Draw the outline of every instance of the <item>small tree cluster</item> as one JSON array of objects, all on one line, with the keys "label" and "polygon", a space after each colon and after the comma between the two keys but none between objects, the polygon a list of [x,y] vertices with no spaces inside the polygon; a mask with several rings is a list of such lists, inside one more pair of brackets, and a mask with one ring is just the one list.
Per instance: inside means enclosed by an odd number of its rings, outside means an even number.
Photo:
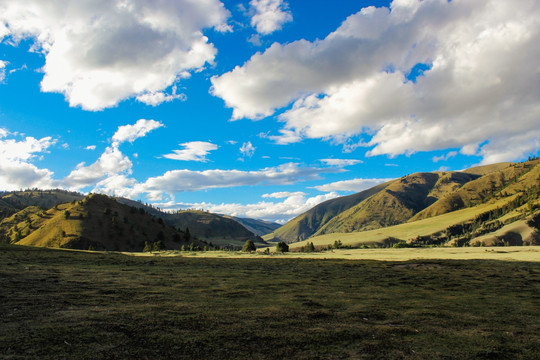
[{"label": "small tree cluster", "polygon": [[288,252],[289,250],[289,245],[282,241],[276,245],[276,251],[279,252]]}]

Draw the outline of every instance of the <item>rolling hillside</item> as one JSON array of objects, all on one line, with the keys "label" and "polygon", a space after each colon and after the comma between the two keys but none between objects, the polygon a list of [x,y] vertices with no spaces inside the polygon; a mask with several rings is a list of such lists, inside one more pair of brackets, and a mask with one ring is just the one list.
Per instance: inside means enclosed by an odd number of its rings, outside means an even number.
[{"label": "rolling hillside", "polygon": [[[524,202],[530,203],[530,214],[538,204],[538,196],[540,185],[540,159],[521,163],[504,163],[478,167],[458,172],[438,172],[414,174],[397,179],[359,193],[325,202],[304,213],[265,237],[266,240],[281,241],[292,243],[310,238],[333,234],[362,233],[367,231],[386,228],[452,213],[461,209],[466,209],[489,203],[495,208],[506,209],[489,215],[491,221],[496,217],[523,205]],[[438,231],[443,231],[448,226],[467,220],[473,221],[475,217],[481,215],[482,211],[471,211],[469,218],[453,222],[450,218],[438,227]]]},{"label": "rolling hillside", "polygon": [[258,246],[266,246],[267,243],[233,218],[219,215],[203,211],[193,210],[178,211],[173,213],[166,213],[157,209],[129,199],[121,198],[117,201],[138,208],[142,208],[147,212],[161,219],[167,224],[185,232],[188,228],[191,235],[219,247],[241,247],[249,238]]},{"label": "rolling hillside", "polygon": [[378,185],[370,189],[355,194],[326,201],[316,206],[304,213],[291,220],[281,227],[275,230],[274,232],[263,237],[266,241],[284,241],[289,243],[306,239],[310,237],[335,216],[370,197],[386,188],[391,182]]},{"label": "rolling hillside", "polygon": [[34,246],[123,251],[142,251],[146,242],[152,244],[161,242],[166,249],[181,249],[182,245],[186,247],[192,243],[197,246],[206,246],[204,242],[188,237],[185,233],[165,224],[162,220],[133,207],[122,204],[104,195],[91,194],[79,201],[75,200],[71,202],[58,205],[46,210],[33,206],[24,209],[5,219],[0,222],[0,238],[9,243]]}]

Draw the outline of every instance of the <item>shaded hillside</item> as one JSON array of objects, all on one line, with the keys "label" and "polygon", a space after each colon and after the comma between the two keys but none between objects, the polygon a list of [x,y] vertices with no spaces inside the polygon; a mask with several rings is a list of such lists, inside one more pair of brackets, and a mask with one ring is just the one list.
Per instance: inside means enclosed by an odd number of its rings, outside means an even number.
[{"label": "shaded hillside", "polygon": [[263,220],[248,218],[242,218],[231,216],[225,215],[221,215],[226,218],[229,218],[239,223],[245,227],[249,231],[256,235],[261,236],[268,234],[282,226],[276,223]]},{"label": "shaded hillside", "polygon": [[184,230],[189,229],[189,232],[199,238],[218,246],[226,246],[241,247],[247,240],[251,239],[257,246],[266,245],[267,243],[247,229],[235,220],[211,213],[202,211],[192,210],[186,210],[171,214],[165,212],[162,216],[164,221],[175,228]]},{"label": "shaded hillside", "polygon": [[0,236],[7,242],[23,245],[85,249],[124,251],[142,251],[146,242],[151,244],[160,242],[166,249],[181,249],[182,245],[188,247],[190,243],[201,247],[207,245],[202,242],[188,237],[185,233],[165,224],[162,220],[151,215],[142,210],[122,204],[104,195],[92,194],[82,200],[58,205],[48,210],[43,210],[36,207],[28,207],[23,210],[0,222]]},{"label": "shaded hillside", "polygon": [[364,191],[355,194],[325,201],[293,219],[284,225],[265,237],[265,239],[273,239],[277,241],[284,241],[289,243],[306,239],[314,234],[323,226],[335,216],[381,191],[393,182],[391,181],[374,187]]},{"label": "shaded hillside", "polygon": [[53,189],[51,190],[31,190],[6,192],[0,193],[0,219],[7,217],[29,206],[36,206],[44,209],[48,209],[56,205],[69,202],[76,200],[78,201],[83,199],[84,195],[76,192],[71,192],[58,189]]},{"label": "shaded hillside", "polygon": [[250,238],[257,246],[267,245],[266,242],[235,220],[231,218],[203,211],[191,210],[180,211],[173,213],[166,213],[152,207],[129,199],[121,198],[117,201],[137,208],[141,208],[153,215],[162,219],[167,224],[183,231],[189,228],[189,233],[193,236],[211,243],[216,246],[235,247],[241,247]]}]

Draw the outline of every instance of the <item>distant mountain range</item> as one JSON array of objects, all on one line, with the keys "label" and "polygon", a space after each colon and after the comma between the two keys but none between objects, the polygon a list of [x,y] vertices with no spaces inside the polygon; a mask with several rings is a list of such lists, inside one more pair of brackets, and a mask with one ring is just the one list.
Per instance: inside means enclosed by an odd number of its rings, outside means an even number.
[{"label": "distant mountain range", "polygon": [[[499,217],[526,205],[522,213],[532,215],[538,211],[540,186],[540,160],[536,159],[522,163],[502,163],[472,168],[464,171],[446,171],[413,174],[378,185],[370,189],[351,195],[326,201],[293,219],[272,233],[263,237],[266,241],[294,243],[308,239],[319,238],[331,234],[343,234],[358,233],[360,237],[362,232],[386,228],[452,213],[458,210],[489,204],[502,209]],[[483,211],[479,206],[478,212],[471,212],[471,221]],[[490,215],[489,222],[495,221],[494,215]],[[461,218],[456,224],[464,222]],[[443,227],[437,231],[447,230]]]}]

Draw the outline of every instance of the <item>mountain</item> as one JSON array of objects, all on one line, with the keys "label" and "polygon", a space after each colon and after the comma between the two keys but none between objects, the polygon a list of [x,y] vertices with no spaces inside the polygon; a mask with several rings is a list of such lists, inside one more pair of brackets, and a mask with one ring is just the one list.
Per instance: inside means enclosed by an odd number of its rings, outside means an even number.
[{"label": "mountain", "polygon": [[178,211],[173,213],[166,213],[157,209],[129,199],[121,198],[118,201],[137,208],[141,208],[155,216],[162,219],[165,223],[177,229],[185,231],[189,229],[190,234],[215,246],[240,248],[247,240],[251,240],[258,246],[264,246],[268,245],[265,241],[241,224],[236,219],[203,211],[191,210]]},{"label": "mountain", "polygon": [[83,199],[84,195],[76,192],[72,192],[58,189],[46,190],[39,190],[36,189],[32,190],[17,191],[5,192],[0,192],[0,219],[8,217],[21,210],[29,206],[36,206],[44,209],[48,209],[56,205],[73,201],[74,200],[78,201]]},{"label": "mountain", "polygon": [[0,237],[5,242],[23,245],[80,249],[112,250],[117,251],[142,251],[147,241],[151,244],[160,242],[168,249],[180,249],[189,245],[202,247],[208,245],[202,241],[192,238],[185,233],[166,224],[160,219],[139,209],[120,203],[105,195],[92,194],[78,201],[74,200],[68,203],[56,205],[47,210],[34,206],[29,206],[0,222]]},{"label": "mountain", "polygon": [[248,218],[243,218],[226,215],[220,215],[226,218],[229,218],[239,223],[245,227],[249,231],[256,235],[261,236],[268,234],[272,232],[282,226],[276,223],[263,220]]},{"label": "mountain", "polygon": [[[393,180],[356,194],[330,200],[320,204],[264,237],[268,241],[283,241],[291,243],[326,234],[341,234],[361,232],[380,229],[451,213],[457,210],[469,208],[484,204],[498,202],[498,206],[507,212],[522,205],[524,201],[531,203],[531,210],[538,206],[538,195],[540,183],[540,160],[536,159],[523,163],[505,163],[476,167],[462,171],[454,171],[423,173],[417,173]],[[478,213],[472,212],[473,219]]]},{"label": "mountain", "polygon": [[370,189],[351,195],[328,200],[316,206],[304,213],[291,220],[281,227],[275,230],[274,232],[263,237],[266,241],[279,241],[292,242],[304,240],[311,236],[335,216],[357,204],[384,189],[390,183],[384,183],[376,186]]}]

